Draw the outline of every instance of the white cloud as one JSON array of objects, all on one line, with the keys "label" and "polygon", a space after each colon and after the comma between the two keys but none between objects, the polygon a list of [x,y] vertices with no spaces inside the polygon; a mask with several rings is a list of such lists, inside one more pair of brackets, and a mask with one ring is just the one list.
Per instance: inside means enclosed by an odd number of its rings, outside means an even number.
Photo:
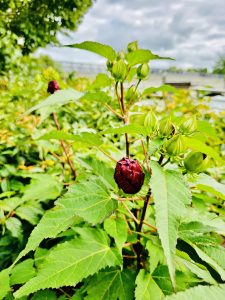
[{"label": "white cloud", "polygon": [[[158,65],[162,66],[174,65],[202,67],[206,66],[211,67],[219,56],[225,53],[225,34],[224,36],[225,22],[224,12],[225,10],[225,2],[221,0],[172,0],[97,0],[84,18],[82,23],[76,32],[70,34],[70,38],[60,35],[60,39],[64,44],[80,42],[86,40],[93,40],[110,44],[118,50],[125,48],[127,43],[133,40],[138,40],[141,47],[150,49],[154,52],[166,56],[171,56],[175,58],[177,62],[159,62]],[[99,61],[98,56],[80,50],[70,49],[57,49],[48,47],[47,52],[56,59],[63,60],[80,61]],[[153,65],[157,65],[155,61]]]}]

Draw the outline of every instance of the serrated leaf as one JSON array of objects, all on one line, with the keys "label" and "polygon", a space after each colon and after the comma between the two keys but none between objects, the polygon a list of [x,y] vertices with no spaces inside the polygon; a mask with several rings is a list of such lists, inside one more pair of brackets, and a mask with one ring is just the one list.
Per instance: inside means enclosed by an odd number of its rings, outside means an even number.
[{"label": "serrated leaf", "polygon": [[26,259],[26,260],[20,263],[14,267],[11,273],[10,280],[10,285],[21,284],[25,283],[26,282],[36,275],[36,272],[33,266],[33,262],[34,263],[32,259]]},{"label": "serrated leaf", "polygon": [[173,58],[165,57],[161,57],[155,54],[154,54],[149,50],[142,49],[138,49],[138,50],[133,51],[126,54],[126,59],[130,66],[133,66],[137,64],[140,64],[149,62],[150,60],[161,59],[169,59],[171,60]]},{"label": "serrated leaf", "polygon": [[148,152],[150,156],[155,154],[156,151],[163,145],[164,141],[165,140],[160,138],[156,138],[150,141],[149,150]]},{"label": "serrated leaf", "polygon": [[135,290],[135,299],[138,300],[151,300],[149,299],[156,300],[160,300],[164,298],[164,295],[162,291],[155,281],[154,280],[152,276],[144,270],[140,270],[136,279],[136,284],[137,286]]},{"label": "serrated leaf", "polygon": [[118,269],[115,270],[109,269],[108,270],[100,272],[91,279],[86,289],[88,295],[83,299],[88,300],[128,300],[133,299],[134,295],[134,289],[135,273],[130,270],[126,270],[122,271]]},{"label": "serrated leaf", "polygon": [[225,284],[222,284],[218,286],[202,286],[200,285],[196,287],[189,289],[183,292],[180,292],[176,294],[171,295],[166,297],[165,300],[197,300],[201,299],[208,300],[224,300],[225,290]]},{"label": "serrated leaf", "polygon": [[146,128],[146,127],[138,125],[126,125],[119,127],[115,128],[111,128],[103,131],[102,134],[106,134],[110,133],[117,134],[125,134],[123,133],[135,134],[148,135],[149,131]]},{"label": "serrated leaf", "polygon": [[166,92],[173,93],[177,91],[177,89],[170,85],[165,84],[163,85],[162,85],[158,87],[151,87],[147,88],[142,92],[142,96],[144,96],[152,93],[159,92]]},{"label": "serrated leaf", "polygon": [[116,217],[113,216],[113,217],[106,219],[104,223],[104,228],[107,233],[112,237],[113,237],[118,248],[121,251],[123,244],[126,242],[127,238],[127,230],[128,230],[126,221],[121,217],[120,216]]},{"label": "serrated leaf", "polygon": [[9,273],[9,269],[5,269],[0,272],[0,300],[4,299],[7,294],[10,290],[10,286]]},{"label": "serrated leaf", "polygon": [[213,178],[205,174],[200,174],[197,179],[196,184],[197,188],[199,188],[199,189],[210,193],[224,200],[225,200],[225,185],[218,182]]},{"label": "serrated leaf", "polygon": [[64,46],[69,47],[86,50],[97,54],[110,60],[110,61],[114,61],[112,60],[116,59],[116,53],[113,48],[108,45],[103,44],[96,42],[89,41],[85,41],[85,42],[68,45],[66,45]]},{"label": "serrated leaf", "polygon": [[5,224],[7,229],[8,229],[13,237],[16,237],[20,239],[22,238],[22,224],[20,220],[14,217],[9,217],[11,218],[8,218]]},{"label": "serrated leaf", "polygon": [[86,229],[85,235],[88,235],[88,239],[82,236],[82,230],[80,237],[62,244],[57,245],[54,249],[50,251],[45,260],[42,264],[42,268],[38,271],[37,276],[33,278],[29,281],[17,291],[13,295],[18,298],[45,288],[58,288],[64,286],[68,286],[75,285],[83,279],[97,272],[101,269],[107,266],[121,265],[121,258],[116,249],[111,249],[107,240],[106,234],[102,231],[95,229]]},{"label": "serrated leaf", "polygon": [[165,170],[159,166],[156,162],[151,162],[152,176],[150,184],[152,191],[153,196],[155,203],[155,207],[156,225],[162,245],[166,258],[172,283],[174,287],[176,286],[175,281],[175,274],[174,257],[178,234],[178,228],[181,217],[185,210],[186,205],[190,204],[191,201],[190,192],[183,180],[180,174],[175,171]]},{"label": "serrated leaf", "polygon": [[17,261],[31,250],[35,250],[42,240],[46,238],[54,238],[61,232],[67,229],[74,221],[80,222],[80,217],[90,223],[100,223],[116,209],[117,205],[116,200],[112,200],[108,190],[102,182],[98,180],[90,182],[86,181],[72,185],[67,193],[60,199],[56,203],[56,207],[46,212],[42,219],[32,232],[28,240],[28,242],[24,250],[20,254],[16,261]]},{"label": "serrated leaf", "polygon": [[55,178],[48,174],[29,174],[27,175],[23,175],[23,177],[31,177],[31,183],[25,187],[23,198],[22,196],[23,201],[33,200],[44,201],[48,200],[55,199],[59,196],[62,190],[62,183],[61,183]]},{"label": "serrated leaf", "polygon": [[198,264],[192,260],[190,258],[187,253],[185,253],[181,251],[177,251],[176,263],[179,264],[183,265],[193,273],[206,282],[212,284],[217,284],[217,283],[213,277],[211,275],[205,266]]},{"label": "serrated leaf", "polygon": [[[224,264],[222,261],[222,265],[220,261],[218,263],[218,258],[215,258],[215,253],[213,249],[215,247],[200,247],[196,245],[188,240],[186,240],[194,249],[202,260],[206,262],[213,268],[218,272],[222,279],[223,280],[225,280],[225,270],[223,264]],[[217,254],[224,257],[224,255],[223,251],[225,251],[223,248],[222,250],[218,251],[217,249]],[[220,253],[220,254],[218,253],[219,251]]]},{"label": "serrated leaf", "polygon": [[101,102],[106,103],[111,102],[112,98],[106,93],[102,91],[92,92],[91,91],[84,94],[84,96],[80,99],[84,99],[94,102]]},{"label": "serrated leaf", "polygon": [[84,132],[78,135],[69,134],[68,132],[54,130],[47,133],[38,138],[38,140],[49,140],[53,139],[60,140],[68,140],[81,143],[88,146],[99,146],[103,143],[102,142],[100,138],[97,134],[86,132]]},{"label": "serrated leaf", "polygon": [[42,101],[38,104],[32,107],[24,113],[27,114],[28,114],[36,110],[46,107],[53,107],[53,108],[64,105],[70,101],[78,100],[83,94],[77,91],[70,88],[71,89],[60,90],[46,98],[46,99]]},{"label": "serrated leaf", "polygon": [[151,240],[149,240],[146,245],[146,249],[148,250],[149,255],[150,273],[152,274],[156,268],[159,263],[164,264],[166,264],[166,260],[162,247],[158,244],[153,243]]},{"label": "serrated leaf", "polygon": [[44,210],[41,205],[42,204],[32,201],[30,201],[23,204],[16,209],[15,211],[16,215],[20,217],[22,219],[26,220],[32,224],[32,225],[36,225],[39,220],[39,216],[43,215],[44,211]]},{"label": "serrated leaf", "polygon": [[95,79],[89,88],[89,90],[96,89],[104,88],[110,86],[112,84],[112,80],[108,75],[103,73],[99,73],[96,77]]},{"label": "serrated leaf", "polygon": [[98,176],[99,179],[100,177],[102,181],[111,188],[115,189],[116,188],[116,184],[113,178],[114,170],[114,169],[106,165],[106,163],[90,157],[87,158],[83,159],[82,158],[81,162],[85,167],[90,169],[92,170],[94,174]]},{"label": "serrated leaf", "polygon": [[195,151],[198,151],[203,153],[211,157],[221,164],[222,165],[224,165],[224,161],[220,156],[212,147],[208,146],[204,143],[201,141],[191,137],[187,137],[183,136],[185,142],[187,147]]}]

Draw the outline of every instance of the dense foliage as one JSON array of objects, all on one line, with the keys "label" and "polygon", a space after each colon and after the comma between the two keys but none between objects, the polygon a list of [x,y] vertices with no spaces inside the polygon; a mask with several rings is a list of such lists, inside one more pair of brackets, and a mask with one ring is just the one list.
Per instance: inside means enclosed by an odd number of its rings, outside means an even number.
[{"label": "dense foliage", "polygon": [[[92,42],[84,42],[70,46],[97,53],[107,59],[107,74],[98,74],[94,80],[65,75],[51,67],[40,71],[46,60],[35,69],[31,77],[24,67],[24,74],[1,79],[1,138],[0,173],[1,183],[0,206],[0,299],[101,299],[118,300],[198,299],[223,300],[225,291],[225,258],[224,241],[225,229],[224,144],[224,114],[215,114],[207,105],[208,98],[202,95],[197,100],[190,91],[177,90],[170,86],[150,87],[143,89],[142,83],[148,76],[151,59],[164,59],[147,50],[139,49],[137,42],[129,43],[127,52],[116,53],[111,47]],[[60,89],[48,97],[46,89],[48,82],[53,80],[58,82]],[[137,189],[126,190],[128,184],[137,184]],[[114,175],[116,164],[118,173]]]},{"label": "dense foliage", "polygon": [[58,43],[57,33],[62,32],[66,33],[66,30],[75,30],[80,22],[83,16],[92,3],[92,0],[53,0],[46,0],[42,1],[32,0],[25,0],[21,1],[13,0],[0,0],[0,71],[7,70],[11,68],[13,64],[17,64],[18,58],[22,55],[26,55],[31,53],[39,47],[43,47],[50,43]]}]

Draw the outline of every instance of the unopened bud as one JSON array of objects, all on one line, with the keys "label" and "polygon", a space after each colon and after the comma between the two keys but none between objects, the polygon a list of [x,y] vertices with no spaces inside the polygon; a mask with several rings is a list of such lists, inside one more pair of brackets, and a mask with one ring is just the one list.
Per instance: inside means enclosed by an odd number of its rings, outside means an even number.
[{"label": "unopened bud", "polygon": [[113,62],[109,60],[107,60],[106,67],[107,65],[107,70],[111,72],[113,66]]},{"label": "unopened bud", "polygon": [[157,129],[158,125],[158,121],[156,116],[153,111],[149,112],[145,115],[144,121],[144,125],[149,131],[149,133],[151,133]]},{"label": "unopened bud", "polygon": [[198,173],[202,172],[208,168],[210,160],[208,156],[200,152],[190,152],[187,156],[184,161],[184,165],[186,169],[187,170],[194,173]]},{"label": "unopened bud", "polygon": [[124,61],[122,60],[118,60],[120,61],[116,61],[113,65],[112,70],[112,74],[115,79],[117,80],[115,81],[122,81],[126,78],[127,72],[127,67]]},{"label": "unopened bud", "polygon": [[175,133],[175,127],[171,121],[171,120],[167,118],[167,119],[160,120],[159,125],[159,135],[162,137],[168,137],[173,134]]},{"label": "unopened bud", "polygon": [[138,96],[138,94],[136,90],[136,88],[133,84],[127,91],[125,95],[125,98],[127,101],[132,100],[136,100]]},{"label": "unopened bud", "polygon": [[173,137],[165,143],[165,148],[168,154],[172,156],[177,156],[185,152],[185,151],[187,147],[183,136],[181,135],[177,135]]},{"label": "unopened bud", "polygon": [[197,121],[195,116],[193,117],[191,117],[185,121],[181,124],[179,129],[182,134],[190,134],[196,131],[197,127]]},{"label": "unopened bud", "polygon": [[127,47],[127,51],[130,52],[136,51],[138,48],[138,42],[136,41],[132,41],[134,42],[130,42]]},{"label": "unopened bud", "polygon": [[125,55],[124,50],[123,52],[122,50],[118,52],[117,55],[117,60],[121,60],[122,58],[122,61],[125,57]]},{"label": "unopened bud", "polygon": [[147,77],[149,73],[150,68],[148,64],[146,63],[142,64],[137,68],[137,76],[139,79],[143,79]]}]

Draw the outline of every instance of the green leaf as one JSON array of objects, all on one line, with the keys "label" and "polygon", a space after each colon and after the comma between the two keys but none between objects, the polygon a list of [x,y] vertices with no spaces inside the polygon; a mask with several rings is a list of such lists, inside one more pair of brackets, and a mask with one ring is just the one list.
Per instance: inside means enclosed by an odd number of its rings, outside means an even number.
[{"label": "green leaf", "polygon": [[208,137],[210,137],[219,142],[220,140],[217,133],[215,129],[212,125],[212,124],[209,123],[209,121],[201,120],[200,119],[197,123],[198,126],[197,129],[199,131]]},{"label": "green leaf", "polygon": [[112,200],[108,190],[104,184],[100,180],[90,181],[92,182],[86,181],[72,185],[67,193],[60,199],[56,201],[56,207],[46,212],[42,219],[32,232],[28,240],[28,242],[24,250],[20,254],[16,261],[17,261],[31,250],[35,250],[42,240],[46,238],[54,238],[61,232],[65,230],[75,222],[80,222],[80,217],[86,221],[94,224],[103,222],[105,218],[109,216],[116,208],[117,204],[116,200]]},{"label": "green leaf", "polygon": [[139,49],[132,52],[127,53],[126,58],[126,59],[130,66],[133,66],[138,64],[147,63],[151,60],[160,59],[169,59],[171,60],[173,58],[165,57],[161,57],[155,54],[154,54],[149,50]]},{"label": "green leaf", "polygon": [[48,200],[55,199],[61,194],[62,188],[62,184],[55,178],[48,174],[26,174],[28,175],[23,175],[23,177],[30,177],[31,179],[31,183],[25,187],[23,198],[22,196],[23,201],[33,200],[44,201]]},{"label": "green leaf", "polygon": [[175,287],[175,276],[174,257],[176,246],[178,234],[178,228],[179,224],[182,214],[184,214],[186,205],[190,204],[191,201],[190,192],[183,180],[182,176],[178,173],[176,171],[164,170],[155,162],[151,163],[152,172],[152,176],[150,185],[152,190],[153,197],[155,202],[155,207],[156,225],[165,255],[166,257],[170,275],[173,286]]},{"label": "green leaf", "polygon": [[224,200],[225,200],[225,185],[218,182],[213,178],[212,177],[205,174],[200,174],[197,179],[196,186],[198,188],[201,190],[208,192]]},{"label": "green leaf", "polygon": [[122,217],[118,216],[119,217],[112,216],[112,217],[105,220],[104,223],[104,228],[107,233],[112,237],[113,237],[118,248],[121,251],[122,248],[127,239],[127,230],[128,230],[126,221]]},{"label": "green leaf", "polygon": [[112,82],[112,79],[107,75],[103,73],[99,73],[96,77],[94,81],[89,88],[89,90],[96,89],[104,88],[110,86],[111,86]]},{"label": "green leaf", "polygon": [[108,238],[104,232],[96,229],[85,229],[80,229],[80,237],[70,241],[58,245],[51,250],[42,264],[42,268],[38,271],[37,276],[33,278],[29,281],[17,291],[13,295],[18,298],[45,288],[58,288],[64,286],[73,286],[80,282],[83,279],[97,272],[101,269],[107,266],[121,265],[121,258],[116,249],[110,249]]},{"label": "green leaf", "polygon": [[149,254],[149,255],[150,273],[152,274],[156,268],[159,263],[164,264],[166,264],[166,259],[162,248],[160,244],[159,243],[155,243],[151,240],[149,240],[146,245],[146,248]]},{"label": "green leaf", "polygon": [[201,141],[191,137],[187,137],[183,136],[185,142],[187,147],[193,150],[201,152],[215,159],[215,161],[217,161],[222,165],[224,165],[224,161],[220,156],[212,147],[208,146],[204,143]]},{"label": "green leaf", "polygon": [[0,272],[0,300],[4,299],[7,294],[10,290],[10,286],[9,273],[10,270],[9,269],[5,269]]},{"label": "green leaf", "polygon": [[80,99],[85,99],[89,101],[96,102],[100,102],[107,103],[112,101],[111,95],[110,97],[107,93],[106,93],[102,91],[92,92],[91,91],[84,94],[84,96]]},{"label": "green leaf", "polygon": [[138,275],[136,279],[136,284],[137,286],[135,292],[135,299],[138,300],[148,300],[152,299],[156,300],[160,300],[164,298],[164,295],[162,291],[155,281],[154,280],[152,276],[144,270],[140,270]]},{"label": "green leaf", "polygon": [[134,289],[135,273],[130,270],[126,270],[122,271],[118,269],[115,270],[110,269],[100,272],[91,279],[86,289],[87,294],[88,294],[85,298],[85,300],[129,300],[134,298]]},{"label": "green leaf", "polygon": [[7,229],[10,231],[12,236],[15,237],[19,238],[20,240],[22,237],[22,224],[20,220],[14,217],[11,217],[7,219],[6,224],[5,224]]},{"label": "green leaf", "polygon": [[55,300],[57,299],[55,291],[47,290],[43,290],[45,291],[40,291],[36,293],[35,294],[31,299],[32,300]]},{"label": "green leaf", "polygon": [[86,50],[97,54],[110,60],[111,61],[115,60],[116,58],[116,53],[113,48],[108,45],[103,44],[96,42],[89,41],[85,41],[85,42],[68,45],[65,46],[69,47]]},{"label": "green leaf", "polygon": [[[221,247],[221,250],[219,247],[215,248],[211,246],[209,247],[202,247],[198,246],[191,242],[187,240],[186,240],[194,249],[197,253],[200,258],[207,263],[218,272],[222,279],[223,280],[225,280],[225,275],[224,262],[219,261],[220,256],[223,260],[225,256],[224,253],[225,250]],[[217,258],[216,255],[219,255]]]},{"label": "green leaf", "polygon": [[148,135],[149,131],[146,127],[138,125],[126,125],[119,127],[115,128],[111,128],[103,131],[102,134],[110,134],[108,133],[117,134],[125,134],[123,133],[135,134]]},{"label": "green leaf", "polygon": [[20,263],[13,268],[10,278],[10,285],[21,284],[25,283],[26,282],[36,275],[36,272],[33,266],[33,262],[34,263],[32,259],[26,259],[26,260]]},{"label": "green leaf", "polygon": [[24,113],[28,114],[38,109],[40,109],[46,107],[51,107],[53,108],[64,105],[70,101],[78,100],[83,94],[77,91],[70,88],[71,89],[60,90],[46,98],[46,99],[42,101],[38,104],[32,107]]},{"label": "green leaf", "polygon": [[169,85],[166,84],[162,85],[158,87],[151,87],[147,88],[142,92],[142,96],[148,95],[156,92],[166,92],[173,93],[177,91],[177,89],[170,85]]},{"label": "green leaf", "polygon": [[102,178],[101,179],[104,183],[105,184],[109,186],[109,188],[115,189],[116,188],[116,184],[113,178],[114,170],[114,169],[106,165],[106,163],[98,160],[95,158],[87,157],[89,158],[82,159],[81,161],[82,165],[87,168],[92,170],[94,174],[98,176],[98,178]]},{"label": "green leaf", "polygon": [[19,216],[21,219],[26,220],[32,224],[32,225],[36,225],[38,223],[40,214],[41,215],[43,215],[44,211],[44,210],[39,202],[38,204],[36,201],[30,201],[18,207],[15,211],[17,216]]},{"label": "green leaf", "polygon": [[200,285],[196,287],[189,289],[183,292],[180,292],[176,294],[171,295],[166,297],[165,300],[197,300],[201,299],[208,300],[224,300],[225,290],[225,284],[222,284],[218,286],[202,286]]},{"label": "green leaf", "polygon": [[148,151],[150,156],[155,154],[156,151],[163,145],[164,141],[165,140],[160,138],[156,138],[152,140],[151,139],[149,147],[149,151]]},{"label": "green leaf", "polygon": [[69,134],[68,132],[54,130],[50,132],[45,134],[38,138],[40,140],[48,140],[52,139],[61,140],[70,140],[72,141],[81,143],[88,146],[99,146],[103,143],[102,142],[100,138],[97,134],[86,132],[84,132],[78,135]]},{"label": "green leaf", "polygon": [[217,284],[217,283],[213,277],[211,275],[205,266],[198,264],[192,260],[190,258],[187,253],[182,252],[177,250],[177,252],[176,263],[179,264],[183,265],[193,273],[206,282],[212,284]]}]

